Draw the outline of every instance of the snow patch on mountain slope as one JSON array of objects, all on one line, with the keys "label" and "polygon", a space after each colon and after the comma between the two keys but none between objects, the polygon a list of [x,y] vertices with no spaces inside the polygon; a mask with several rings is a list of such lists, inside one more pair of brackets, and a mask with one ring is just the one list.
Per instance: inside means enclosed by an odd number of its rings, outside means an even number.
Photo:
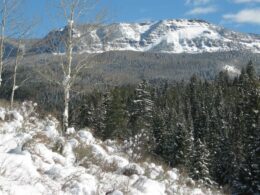
[{"label": "snow patch on mountain slope", "polygon": [[[183,20],[165,20],[153,22],[139,23],[119,23],[88,29],[87,27],[77,26],[75,28],[76,35],[77,34],[85,35],[79,38],[74,49],[75,52],[84,53],[100,53],[108,51],[123,51],[128,50],[132,51],[149,52],[172,53],[195,53],[225,51],[232,51],[249,50],[256,53],[260,53],[260,37],[257,35],[244,34],[225,29],[222,27],[199,20]],[[53,31],[41,41],[45,44],[40,44],[32,50],[49,51],[52,49],[45,40],[54,40],[52,42],[58,42],[57,46],[64,49],[61,36],[66,36],[66,28],[61,31]]]},{"label": "snow patch on mountain slope", "polygon": [[39,119],[38,114],[33,111],[33,104],[26,102],[21,107],[11,111],[4,108],[0,108],[2,116],[0,120],[0,194],[6,195],[49,194],[61,194],[90,195],[115,194],[119,195],[123,194],[136,195],[169,195],[173,194],[184,195],[200,195],[221,194],[206,188],[199,188],[194,184],[190,187],[186,182],[195,183],[189,178],[183,177],[177,169],[169,169],[165,170],[162,166],[147,162],[141,163],[128,162],[131,160],[127,154],[123,145],[119,145],[116,141],[110,140],[103,142],[95,138],[88,128],[75,132],[71,130],[66,137],[61,136],[59,132],[59,124],[57,120],[51,116],[48,116],[43,119]]},{"label": "snow patch on mountain slope", "polygon": [[242,72],[241,71],[235,67],[230,65],[226,65],[223,67],[223,71],[224,70],[231,74],[238,75]]}]

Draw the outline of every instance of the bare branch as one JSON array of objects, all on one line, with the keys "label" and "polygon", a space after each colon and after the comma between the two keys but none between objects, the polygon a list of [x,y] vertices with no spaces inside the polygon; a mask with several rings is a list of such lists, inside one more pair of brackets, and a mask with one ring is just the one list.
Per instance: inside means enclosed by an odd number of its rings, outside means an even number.
[{"label": "bare branch", "polygon": [[37,73],[44,79],[49,82],[53,84],[53,83],[58,85],[61,86],[62,86],[62,83],[58,81],[55,79],[54,80],[54,76],[50,76],[49,74],[46,74],[46,72],[43,72],[39,70],[36,70]]},{"label": "bare branch", "polygon": [[[75,36],[76,22],[95,8],[98,0],[54,0],[54,2],[58,2],[57,6],[63,19],[66,24],[65,29],[61,33],[57,33],[58,37],[52,38],[50,38],[50,44],[55,48],[51,48],[51,50],[57,50],[60,60],[58,64],[60,68],[54,69],[50,68],[49,66],[45,66],[44,72],[37,70],[41,77],[52,83],[54,82],[63,88],[64,96],[64,101],[63,124],[63,129],[65,132],[68,127],[70,92],[74,92],[74,94],[79,94],[82,92],[72,89],[83,70],[92,66],[87,62],[89,56],[80,60],[74,60],[75,55],[73,54],[73,50],[79,41],[85,36],[89,33],[85,33],[85,35],[79,37]],[[95,18],[96,22],[88,27],[94,27],[98,25],[97,19],[100,20],[104,14],[100,14]],[[64,48],[64,55],[59,55],[59,47]],[[62,80],[58,81],[59,77]],[[58,38],[58,45],[57,45],[57,38]]]}]

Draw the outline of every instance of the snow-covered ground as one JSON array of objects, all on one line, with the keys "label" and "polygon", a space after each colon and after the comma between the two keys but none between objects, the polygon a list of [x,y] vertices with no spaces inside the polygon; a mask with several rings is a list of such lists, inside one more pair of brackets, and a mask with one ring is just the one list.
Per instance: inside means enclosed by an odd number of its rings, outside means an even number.
[{"label": "snow-covered ground", "polygon": [[4,108],[0,108],[0,194],[24,195],[49,194],[71,194],[100,195],[104,194],[117,195],[125,194],[132,195],[154,195],[175,194],[200,195],[221,194],[218,192],[213,192],[209,189],[200,187],[194,181],[187,177],[182,176],[178,170],[164,167],[150,162],[136,163],[131,160],[125,151],[125,147],[112,140],[108,140],[103,142],[98,139],[94,138],[90,130],[88,128],[77,131],[70,127],[67,135],[63,136],[60,134],[58,121],[54,117],[48,116],[43,119],[39,119],[38,115],[34,111],[35,104],[29,102],[25,102],[18,108],[14,110],[9,110]]}]

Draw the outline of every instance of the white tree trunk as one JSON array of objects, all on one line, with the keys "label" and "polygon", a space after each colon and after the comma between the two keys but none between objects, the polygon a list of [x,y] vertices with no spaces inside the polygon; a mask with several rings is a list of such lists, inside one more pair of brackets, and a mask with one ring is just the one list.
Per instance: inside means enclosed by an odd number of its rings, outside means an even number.
[{"label": "white tree trunk", "polygon": [[66,132],[69,126],[69,104],[70,98],[71,80],[71,72],[73,49],[73,41],[72,43],[73,35],[73,13],[72,13],[69,21],[68,22],[68,37],[66,45],[67,45],[66,54],[66,67],[64,73],[65,73],[63,82],[64,92],[64,103],[63,122],[63,131]]},{"label": "white tree trunk", "polygon": [[18,62],[19,64],[18,60],[18,56],[17,55],[15,64],[14,68],[13,81],[13,83],[11,96],[10,103],[10,108],[13,109],[13,105],[15,92],[17,88],[16,83],[17,72]]},{"label": "white tree trunk", "polygon": [[17,78],[17,70],[19,63],[19,58],[24,54],[20,53],[22,52],[21,49],[21,39],[19,42],[18,49],[16,55],[15,63],[14,67],[13,80],[12,91],[10,101],[10,107],[12,110],[13,106],[15,92],[18,88],[16,80]]},{"label": "white tree trunk", "polygon": [[4,41],[5,31],[6,17],[6,13],[7,9],[6,4],[6,0],[3,0],[3,7],[2,14],[1,18],[2,16],[1,27],[1,34],[0,49],[0,88],[2,84],[2,78],[3,64],[4,48]]},{"label": "white tree trunk", "polygon": [[69,122],[69,105],[70,95],[70,91],[68,87],[65,87],[64,90],[64,105],[63,120],[63,129],[66,133],[67,128],[68,130]]}]

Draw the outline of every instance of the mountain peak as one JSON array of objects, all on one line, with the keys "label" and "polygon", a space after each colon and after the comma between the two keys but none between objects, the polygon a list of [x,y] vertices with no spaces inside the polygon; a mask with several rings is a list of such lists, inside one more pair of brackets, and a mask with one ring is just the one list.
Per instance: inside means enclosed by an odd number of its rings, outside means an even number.
[{"label": "mountain peak", "polygon": [[[100,53],[108,51],[122,51],[127,50],[145,52],[174,53],[193,53],[214,52],[233,51],[248,50],[256,53],[260,53],[260,37],[256,35],[246,34],[232,31],[210,23],[206,21],[197,19],[167,19],[165,20],[137,23],[116,23],[104,26],[100,26],[89,28],[80,28],[78,25],[75,30],[82,35],[74,48],[74,52],[87,53]],[[55,51],[64,52],[64,45],[61,36],[66,36],[66,28],[61,29],[63,30],[51,31],[41,42],[41,44],[36,44],[34,50],[45,52]],[[53,50],[53,45],[49,44],[55,42],[55,46]]]}]

